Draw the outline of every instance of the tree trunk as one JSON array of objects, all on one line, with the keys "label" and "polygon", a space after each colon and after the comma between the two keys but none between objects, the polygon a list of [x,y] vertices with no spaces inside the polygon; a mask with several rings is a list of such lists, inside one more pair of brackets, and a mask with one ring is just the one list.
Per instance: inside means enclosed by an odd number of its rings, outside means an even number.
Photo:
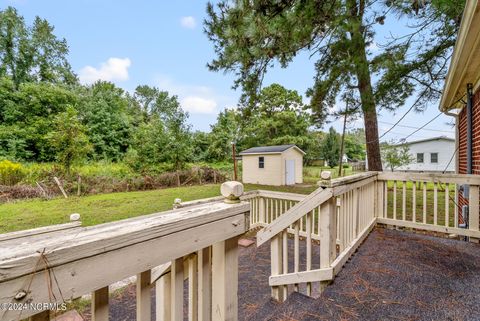
[{"label": "tree trunk", "polygon": [[363,18],[362,5],[359,5],[353,0],[348,1],[349,11],[351,15],[349,23],[352,44],[350,53],[353,57],[358,84],[358,88],[360,96],[364,121],[366,142],[368,166],[368,170],[373,171],[382,171],[382,166],[379,141],[378,130],[377,115],[374,96],[371,81],[371,76],[369,68],[369,63],[365,49],[366,45],[363,33],[364,28],[363,23]]}]

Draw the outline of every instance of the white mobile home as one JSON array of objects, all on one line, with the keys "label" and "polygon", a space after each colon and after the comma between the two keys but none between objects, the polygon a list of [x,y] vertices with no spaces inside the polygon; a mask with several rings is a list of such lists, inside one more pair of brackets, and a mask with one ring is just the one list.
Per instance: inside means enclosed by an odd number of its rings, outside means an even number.
[{"label": "white mobile home", "polygon": [[409,147],[409,152],[412,158],[412,163],[400,167],[395,170],[400,171],[427,172],[455,172],[456,165],[455,148],[455,139],[443,136],[404,143]]},{"label": "white mobile home", "polygon": [[299,183],[303,183],[303,156],[305,153],[295,145],[281,145],[277,146],[270,146],[254,147],[243,151],[239,154],[242,158],[242,179],[243,183],[247,183],[269,185],[291,185]]}]

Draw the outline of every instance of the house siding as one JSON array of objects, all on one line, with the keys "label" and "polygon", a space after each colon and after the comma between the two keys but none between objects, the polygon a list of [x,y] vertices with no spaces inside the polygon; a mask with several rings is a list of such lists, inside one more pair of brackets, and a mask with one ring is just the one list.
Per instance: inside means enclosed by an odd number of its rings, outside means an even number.
[{"label": "house siding", "polygon": [[[411,163],[407,165],[401,166],[396,169],[398,171],[432,172],[455,172],[455,159],[454,155],[455,149],[455,141],[443,138],[438,138],[440,139],[426,141],[412,142],[408,144],[409,149],[409,153],[412,159]],[[423,163],[417,163],[417,153],[424,153],[424,159]],[[436,163],[431,163],[431,154],[437,152],[438,158]]]}]

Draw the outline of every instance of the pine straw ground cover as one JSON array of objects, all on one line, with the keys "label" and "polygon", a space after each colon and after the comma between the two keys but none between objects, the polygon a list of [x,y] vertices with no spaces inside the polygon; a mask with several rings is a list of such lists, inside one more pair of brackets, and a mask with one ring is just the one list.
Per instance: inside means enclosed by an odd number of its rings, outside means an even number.
[{"label": "pine straw ground cover", "polygon": [[[239,321],[274,320],[279,321],[348,320],[480,320],[480,307],[477,302],[480,295],[480,246],[476,244],[401,231],[377,228],[369,236],[350,261],[343,269],[332,284],[318,298],[310,298],[300,294],[292,294],[286,302],[281,304],[271,300],[268,279],[270,272],[270,252],[269,243],[258,248],[254,245],[247,248],[240,248],[239,267]],[[135,286],[132,285],[112,295],[110,303],[111,320],[135,320]],[[85,320],[91,320],[88,309],[84,313]],[[156,310],[153,304],[152,317]]]}]

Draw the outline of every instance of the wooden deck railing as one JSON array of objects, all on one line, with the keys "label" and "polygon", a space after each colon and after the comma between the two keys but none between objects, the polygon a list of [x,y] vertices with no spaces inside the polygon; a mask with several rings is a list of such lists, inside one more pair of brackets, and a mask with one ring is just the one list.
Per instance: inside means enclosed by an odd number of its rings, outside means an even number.
[{"label": "wooden deck railing", "polygon": [[[252,226],[263,227],[257,234],[257,246],[270,240],[271,252],[271,272],[270,283],[273,298],[284,301],[290,291],[299,291],[299,285],[305,284],[305,294],[312,295],[312,283],[318,282],[320,292],[332,280],[377,223],[466,236],[476,240],[480,239],[479,224],[479,195],[480,177],[472,175],[439,174],[384,173],[369,172],[324,182],[319,189],[307,196],[278,193],[259,191],[257,195],[251,199]],[[457,223],[459,214],[458,197],[458,185],[468,185],[469,193],[469,212],[467,228],[459,228]],[[301,250],[302,241],[305,250]]]},{"label": "wooden deck railing", "polygon": [[[377,219],[378,223],[445,233],[460,235],[476,239],[480,238],[479,225],[479,196],[480,176],[474,175],[449,174],[401,173],[389,173],[385,172],[378,175],[379,191],[378,189],[379,205]],[[462,208],[458,192],[460,185],[464,189],[468,189],[468,216],[466,228],[459,228],[459,215],[463,221]]]},{"label": "wooden deck railing", "polygon": [[189,320],[237,320],[237,285],[238,261],[237,240],[249,227],[249,207],[248,203],[228,204],[218,201],[130,219],[89,227],[81,227],[76,223],[2,235],[0,239],[0,302],[5,304],[0,311],[0,321],[19,320],[30,317],[34,320],[49,320],[51,304],[59,304],[86,294],[92,293],[92,320],[108,321],[108,309],[109,285],[133,275],[137,276],[136,297],[137,321],[151,321],[151,286],[155,283],[157,290],[157,320],[184,320],[184,280],[188,278],[188,310]]},{"label": "wooden deck railing", "polygon": [[[183,320],[184,292],[184,280],[188,281],[188,320],[237,320],[237,238],[250,228],[262,228],[257,234],[257,246],[270,241],[271,261],[271,275],[269,279],[273,297],[284,301],[291,291],[303,291],[310,296],[316,287],[321,291],[331,282],[377,223],[395,226],[461,235],[476,240],[480,239],[479,222],[479,195],[480,177],[475,175],[388,173],[368,172],[339,179],[323,181],[319,188],[309,195],[305,195],[258,190],[242,194],[240,204],[225,204],[221,197],[175,204],[176,210],[90,227],[82,227],[74,223],[0,235],[0,302],[15,303],[57,303],[92,293],[92,320],[108,320],[108,285],[132,275],[137,275],[137,321],[149,321],[151,308],[150,288],[155,283],[157,320]],[[49,311],[39,313],[31,307],[23,310],[0,310],[0,320],[17,320],[31,316],[33,320],[48,320]],[[468,228],[459,228],[458,185],[467,185],[469,200]]]}]

